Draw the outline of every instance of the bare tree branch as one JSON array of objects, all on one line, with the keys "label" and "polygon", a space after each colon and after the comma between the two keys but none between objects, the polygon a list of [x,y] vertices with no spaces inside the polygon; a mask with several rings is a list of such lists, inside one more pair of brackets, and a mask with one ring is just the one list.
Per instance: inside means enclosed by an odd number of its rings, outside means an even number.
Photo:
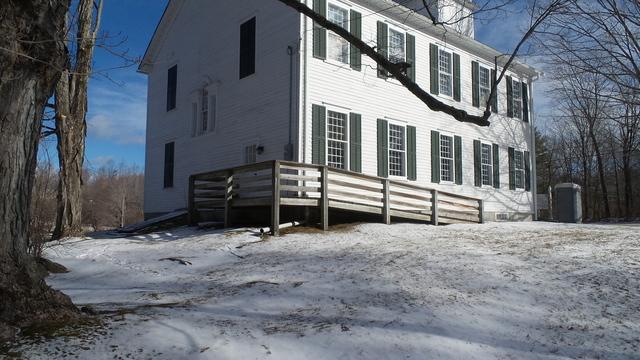
[{"label": "bare tree branch", "polygon": [[[405,72],[406,68],[405,64],[397,64],[390,61],[366,43],[352,34],[341,26],[333,23],[304,4],[296,0],[277,0],[285,5],[310,18],[319,25],[335,33],[343,38],[373,60],[402,84],[406,88],[433,111],[443,112],[452,116],[456,121],[471,123],[481,126],[490,126],[489,118],[492,114],[491,109],[491,99],[497,91],[497,87],[518,54],[521,47],[534,32],[537,27],[556,11],[561,8],[567,0],[553,0],[536,16],[532,20],[531,26],[518,44],[503,68],[497,80],[492,87],[491,92],[482,115],[478,116],[442,102],[423,89],[408,77]],[[427,1],[422,0],[433,24],[446,24],[439,21],[428,6]]]}]

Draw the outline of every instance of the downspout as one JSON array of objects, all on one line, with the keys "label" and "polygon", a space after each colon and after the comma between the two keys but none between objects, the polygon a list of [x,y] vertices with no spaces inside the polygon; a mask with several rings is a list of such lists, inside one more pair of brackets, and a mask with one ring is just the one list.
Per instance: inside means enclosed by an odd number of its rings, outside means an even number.
[{"label": "downspout", "polygon": [[[302,80],[302,111],[300,112],[302,125],[301,139],[300,143],[302,148],[302,159],[297,160],[302,163],[306,162],[306,143],[307,111],[307,66],[308,58],[307,54],[308,46],[308,18],[301,14],[303,18],[304,23],[303,34],[303,48],[299,52],[303,59]],[[303,1],[307,6],[307,0]]]},{"label": "downspout", "polygon": [[290,57],[289,78],[289,111],[288,142],[285,148],[285,160],[292,161],[294,156],[293,151],[292,135],[293,131],[293,99],[294,77],[294,49],[291,45],[287,47],[287,53]]},{"label": "downspout", "polygon": [[531,189],[532,193],[533,215],[533,220],[536,221],[538,220],[537,191],[537,174],[536,155],[535,132],[535,126],[534,122],[535,118],[534,108],[533,91],[533,83],[540,79],[540,73],[534,77],[529,76],[529,101],[530,123],[531,149]]}]

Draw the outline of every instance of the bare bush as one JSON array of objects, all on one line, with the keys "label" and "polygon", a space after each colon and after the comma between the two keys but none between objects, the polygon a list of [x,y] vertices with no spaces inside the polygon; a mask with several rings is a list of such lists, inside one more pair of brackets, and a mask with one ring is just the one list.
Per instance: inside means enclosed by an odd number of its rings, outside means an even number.
[{"label": "bare bush", "polygon": [[40,161],[37,166],[35,174],[34,188],[32,194],[31,206],[30,233],[28,245],[28,253],[37,258],[41,256],[44,244],[50,239],[56,215],[56,201],[58,174],[45,148],[45,159]]},{"label": "bare bush", "polygon": [[94,171],[88,173],[86,177],[88,180],[85,184],[83,196],[83,208],[87,210],[83,212],[83,223],[97,230],[120,227],[143,220],[143,195],[144,177],[140,169],[136,165],[128,166],[122,163],[116,166],[113,162],[109,162]]}]

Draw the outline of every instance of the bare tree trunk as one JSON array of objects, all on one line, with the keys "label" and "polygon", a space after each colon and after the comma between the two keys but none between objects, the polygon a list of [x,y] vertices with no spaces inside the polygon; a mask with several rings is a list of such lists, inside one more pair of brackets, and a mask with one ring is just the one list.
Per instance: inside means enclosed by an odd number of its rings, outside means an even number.
[{"label": "bare tree trunk", "polygon": [[589,135],[592,141],[594,150],[595,152],[598,169],[599,177],[601,188],[603,201],[604,213],[604,218],[611,218],[611,213],[609,203],[608,194],[605,176],[604,171],[604,166],[599,144],[596,137],[595,132],[591,124],[589,127]]},{"label": "bare tree trunk", "polygon": [[613,167],[616,197],[616,217],[622,217],[623,212],[622,209],[622,203],[620,187],[619,168],[619,163],[618,158],[616,154],[617,149],[616,148],[615,139],[612,133],[610,133],[608,139],[609,137],[609,143],[611,155],[611,158],[613,162]]},{"label": "bare tree trunk", "polygon": [[84,160],[86,132],[87,90],[96,37],[100,22],[102,7],[102,0],[98,2],[95,23],[93,15],[94,0],[80,0],[78,6],[77,46],[73,71],[64,71],[56,88],[56,130],[57,144],[60,172],[60,178],[58,190],[58,207],[53,239],[76,235],[82,233],[82,172]]},{"label": "bare tree trunk", "polygon": [[0,3],[0,100],[0,185],[0,300],[0,340],[10,338],[15,334],[15,327],[25,326],[37,321],[60,319],[75,314],[74,308],[68,297],[49,288],[43,281],[43,274],[32,257],[27,254],[30,216],[30,202],[36,163],[37,148],[43,111],[66,60],[66,49],[62,41],[64,26],[64,18],[69,6],[69,0],[5,0]]},{"label": "bare tree trunk", "polygon": [[623,170],[625,201],[625,218],[629,219],[631,217],[632,207],[632,203],[633,191],[632,187],[630,159],[629,154],[624,150],[622,156]]},{"label": "bare tree trunk", "polygon": [[583,174],[582,179],[583,187],[582,191],[583,197],[583,214],[588,215],[589,206],[590,202],[590,189],[589,178],[590,170],[588,165],[586,152],[583,147],[582,156],[582,160]]},{"label": "bare tree trunk", "polygon": [[84,113],[79,120],[76,113],[71,114],[70,105],[70,84],[68,71],[64,71],[61,76],[56,89],[56,128],[57,146],[60,172],[58,188],[56,225],[52,237],[58,239],[67,236],[77,235],[81,233],[82,207],[81,201],[82,171],[84,156],[86,125]]}]

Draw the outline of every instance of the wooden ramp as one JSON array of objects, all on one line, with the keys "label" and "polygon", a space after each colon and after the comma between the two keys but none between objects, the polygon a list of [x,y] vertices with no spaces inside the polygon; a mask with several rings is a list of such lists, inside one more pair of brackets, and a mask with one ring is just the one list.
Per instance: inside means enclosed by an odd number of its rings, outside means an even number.
[{"label": "wooden ramp", "polygon": [[206,212],[222,214],[225,225],[229,224],[229,210],[244,207],[271,207],[271,233],[278,234],[281,207],[292,206],[320,208],[322,228],[327,229],[329,210],[335,209],[380,215],[383,222],[389,224],[392,218],[422,221],[437,225],[441,223],[482,223],[483,200],[414,185],[405,181],[397,181],[323,166],[275,160],[227,169],[192,175],[189,180],[189,223],[195,225]]},{"label": "wooden ramp", "polygon": [[115,231],[118,232],[128,234],[141,233],[145,233],[153,231],[158,228],[162,228],[164,226],[168,226],[177,223],[181,223],[183,226],[187,218],[188,212],[183,210],[179,210],[181,211],[176,211],[138,223],[129,225]]}]

